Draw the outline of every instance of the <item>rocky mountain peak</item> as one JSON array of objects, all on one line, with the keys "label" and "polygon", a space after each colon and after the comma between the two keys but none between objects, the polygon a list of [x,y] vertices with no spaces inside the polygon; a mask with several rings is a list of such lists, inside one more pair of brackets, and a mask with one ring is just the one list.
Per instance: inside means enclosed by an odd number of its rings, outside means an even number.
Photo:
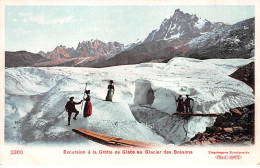
[{"label": "rocky mountain peak", "polygon": [[210,32],[217,29],[227,26],[227,25],[223,23],[221,25],[220,23],[216,24],[192,14],[182,12],[180,9],[176,9],[174,13],[170,18],[166,19],[165,18],[158,29],[152,31],[144,41],[145,42],[160,40],[175,39],[182,37],[183,38],[193,38],[198,36],[202,34],[203,33]]},{"label": "rocky mountain peak", "polygon": [[176,14],[183,13],[179,8],[175,10],[174,15]]}]

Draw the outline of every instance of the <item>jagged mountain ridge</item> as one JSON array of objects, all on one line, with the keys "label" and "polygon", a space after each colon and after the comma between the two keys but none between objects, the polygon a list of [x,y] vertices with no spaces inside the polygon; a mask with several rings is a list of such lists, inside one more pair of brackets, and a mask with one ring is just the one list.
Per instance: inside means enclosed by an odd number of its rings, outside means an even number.
[{"label": "jagged mountain ridge", "polygon": [[187,52],[187,48],[185,45],[191,40],[196,37],[200,36],[209,32],[218,30],[229,26],[221,22],[213,23],[205,19],[200,18],[195,15],[191,15],[187,13],[184,13],[177,8],[174,13],[169,19],[165,19],[160,26],[160,28],[151,32],[145,40],[140,44],[121,52],[110,58],[104,59],[99,59],[92,61],[82,63],[77,65],[78,66],[102,67],[119,65],[132,64],[152,61],[157,60],[161,61],[166,60],[172,58],[174,54],[181,55]]},{"label": "jagged mountain ridge", "polygon": [[102,57],[107,58],[112,56],[124,50],[124,44],[122,44],[118,42],[111,42],[105,43],[97,39],[95,40],[91,39],[93,40],[87,41],[79,42],[77,47],[75,50],[72,46],[72,48],[68,48],[65,46],[61,45],[56,47],[53,51],[45,53],[41,51],[38,53],[49,60],[48,61],[36,64],[34,65],[37,66],[74,66],[80,63],[86,62],[98,59]]},{"label": "jagged mountain ridge", "polygon": [[179,46],[181,45],[183,41],[189,41],[189,39],[181,39],[183,40],[178,40],[168,41],[164,40],[152,41],[147,43],[143,43],[131,49],[123,51],[120,53],[110,58],[106,59],[98,59],[93,61],[85,62],[77,65],[75,66],[82,67],[93,67],[97,68],[113,66],[120,65],[136,64],[145,62],[149,62],[155,60],[163,60],[172,58],[173,51],[174,52],[182,52],[182,48],[175,50],[176,49],[172,46]]},{"label": "jagged mountain ridge", "polygon": [[137,41],[128,45],[125,45],[118,42],[113,42],[105,43],[99,40],[94,40],[83,42],[78,44],[76,51],[72,48],[67,49],[66,47],[62,46],[58,47],[53,51],[47,53],[45,57],[49,59],[70,58],[91,57],[93,58],[88,60],[82,61],[80,66],[84,66],[90,63],[87,63],[91,61],[97,62],[101,60],[105,60],[123,51],[132,49],[140,44],[145,43],[151,41],[163,40],[168,39],[189,38],[193,38],[198,36],[204,33],[216,30],[227,26],[228,25],[220,22],[216,23],[213,23],[205,19],[198,18],[196,15],[191,15],[187,13],[183,13],[180,9],[176,9],[173,15],[169,19],[165,19],[162,23],[159,29],[151,32],[147,38],[143,41],[138,39]]},{"label": "jagged mountain ridge", "polygon": [[124,51],[120,53],[109,59],[100,61],[90,62],[83,66],[98,67],[96,68],[121,65],[134,64],[158,60],[161,61],[165,61],[169,60],[174,57],[188,57],[200,59],[211,59],[220,58],[224,59],[229,58],[249,58],[254,56],[254,24],[255,26],[254,18],[246,20],[224,28],[199,36],[195,38],[182,38],[166,40],[160,40],[147,42],[135,47],[130,50]]},{"label": "jagged mountain ridge", "polygon": [[144,41],[145,42],[160,40],[174,39],[181,38],[193,38],[199,36],[208,32],[214,31],[225,27],[228,26],[227,24],[220,22],[213,23],[205,19],[200,18],[195,15],[191,15],[187,13],[180,11],[180,9],[176,9],[173,15],[168,19],[164,19],[164,21],[163,21],[158,29],[152,31]]},{"label": "jagged mountain ridge", "polygon": [[189,57],[201,59],[216,58],[248,58],[254,56],[254,18],[243,21],[233,25],[228,25],[221,22],[213,23],[205,19],[201,19],[195,15],[181,12],[178,8],[169,19],[165,19],[160,26],[160,28],[152,31],[144,41],[138,40],[135,42],[127,45],[117,42],[111,42],[105,43],[97,39],[93,40],[80,42],[76,48],[68,48],[62,45],[56,47],[53,51],[45,53],[41,51],[38,53],[49,60],[42,62],[38,62],[31,66],[69,66],[92,67],[103,67],[139,63],[153,61],[160,62],[164,62],[174,57]]},{"label": "jagged mountain ridge", "polygon": [[80,42],[75,50],[72,46],[72,48],[68,48],[65,46],[61,45],[56,47],[53,51],[45,53],[41,51],[39,54],[40,54],[46,58],[50,59],[54,59],[71,58],[87,57],[91,57],[110,56],[115,54],[123,50],[124,50],[124,44],[122,44],[118,42],[111,42],[105,43],[97,39],[96,40],[86,41]]}]

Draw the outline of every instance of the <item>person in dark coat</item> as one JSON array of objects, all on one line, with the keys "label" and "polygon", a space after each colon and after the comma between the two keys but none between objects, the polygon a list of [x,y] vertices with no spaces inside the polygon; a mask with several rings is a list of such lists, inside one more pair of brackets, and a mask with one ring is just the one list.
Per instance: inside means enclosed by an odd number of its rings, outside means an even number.
[{"label": "person in dark coat", "polygon": [[113,80],[110,80],[110,84],[108,85],[108,89],[106,99],[106,101],[112,101],[113,96],[115,91],[114,84]]},{"label": "person in dark coat", "polygon": [[191,101],[195,101],[191,98],[190,98],[188,94],[185,96],[187,97],[185,101],[186,114],[187,113],[194,113],[192,112]]},{"label": "person in dark coat", "polygon": [[90,101],[91,97],[90,96],[90,90],[86,90],[85,92],[87,95],[86,99],[84,99],[86,102],[84,107],[83,114],[84,117],[88,117],[92,115],[92,105]]},{"label": "person in dark coat", "polygon": [[175,101],[178,102],[177,110],[179,113],[183,113],[184,111],[184,104],[183,100],[182,95],[179,95],[178,99]]},{"label": "person in dark coat", "polygon": [[75,113],[75,115],[73,119],[76,120],[77,120],[76,118],[79,113],[79,112],[75,107],[75,105],[80,104],[81,104],[82,101],[78,102],[78,103],[73,101],[74,99],[74,97],[70,97],[70,101],[69,101],[66,103],[65,108],[68,113],[68,125],[70,125],[70,121],[72,113]]}]

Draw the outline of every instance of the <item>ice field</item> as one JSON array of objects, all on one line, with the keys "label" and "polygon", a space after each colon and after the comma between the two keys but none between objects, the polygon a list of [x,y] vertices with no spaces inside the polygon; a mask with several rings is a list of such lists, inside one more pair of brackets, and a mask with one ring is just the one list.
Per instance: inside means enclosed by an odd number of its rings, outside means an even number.
[{"label": "ice field", "polygon": [[[232,108],[244,106],[254,103],[254,99],[253,90],[244,83],[228,76],[242,66],[254,61],[254,58],[248,59],[224,59],[200,60],[180,57],[174,58],[167,63],[145,63],[134,65],[128,65],[103,68],[47,67],[36,68],[32,67],[7,68],[5,72],[5,138],[6,142],[24,144],[33,143],[37,144],[54,143],[78,143],[91,145],[93,143],[78,135],[72,132],[71,129],[76,128],[81,128],[107,135],[128,139],[159,144],[179,144],[193,137],[196,133],[205,131],[207,126],[211,126],[214,122],[214,118],[206,117],[191,117],[188,121],[180,117],[170,115],[176,112],[176,104],[175,99],[180,94],[184,95],[189,94],[195,101],[193,105],[193,110],[197,113],[223,113]],[[93,114],[88,118],[84,118],[80,104],[76,106],[80,113],[77,121],[72,120],[70,126],[67,126],[67,113],[64,107],[69,98],[73,96],[75,102],[82,100],[84,89],[87,82],[87,89],[91,91],[91,101],[93,108]],[[145,123],[139,123],[136,119],[140,114],[133,115],[131,106],[137,109],[143,105],[147,108],[146,113],[150,111],[152,115],[147,117],[147,122],[153,122],[155,129],[150,127]],[[114,80],[115,92],[112,103],[104,101],[106,94],[109,80]]]}]

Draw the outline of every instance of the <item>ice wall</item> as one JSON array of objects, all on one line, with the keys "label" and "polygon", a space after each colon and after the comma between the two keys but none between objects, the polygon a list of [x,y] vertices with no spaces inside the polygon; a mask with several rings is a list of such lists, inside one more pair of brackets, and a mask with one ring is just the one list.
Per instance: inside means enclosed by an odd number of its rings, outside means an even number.
[{"label": "ice wall", "polygon": [[151,89],[151,84],[148,80],[144,80],[138,79],[135,84],[135,89],[134,100],[134,104],[142,105],[151,104],[149,105],[153,104],[154,100],[154,92],[152,88]]}]

